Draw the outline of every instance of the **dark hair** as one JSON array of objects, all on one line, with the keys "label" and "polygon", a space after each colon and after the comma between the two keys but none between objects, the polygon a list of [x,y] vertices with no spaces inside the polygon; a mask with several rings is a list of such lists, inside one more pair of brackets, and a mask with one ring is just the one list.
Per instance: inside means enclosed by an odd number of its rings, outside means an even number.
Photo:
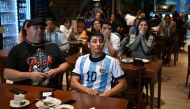
[{"label": "dark hair", "polygon": [[[152,35],[153,35],[151,29],[151,27],[147,19],[145,18],[141,18],[140,22],[138,26],[139,26],[141,22],[145,21],[146,22],[148,27],[145,38],[148,39],[149,36]],[[139,28],[137,31],[137,36],[139,33]]]},{"label": "dark hair", "polygon": [[134,21],[134,25],[137,20],[141,20],[141,18],[137,17],[136,17]]},{"label": "dark hair", "polygon": [[171,18],[172,17],[168,14],[166,14],[164,18],[165,20],[168,16],[170,20]]},{"label": "dark hair", "polygon": [[101,26],[102,28],[103,24],[106,24],[110,26],[113,25],[111,23],[107,21],[103,21]]},{"label": "dark hair", "polygon": [[113,22],[111,26],[112,28],[112,32],[118,32],[117,29],[117,27],[122,27],[122,23],[120,21],[116,21],[114,22]]},{"label": "dark hair", "polygon": [[71,19],[69,18],[64,18],[63,20],[63,24],[65,24],[68,20],[71,24]]},{"label": "dark hair", "polygon": [[47,20],[46,21],[50,20],[54,22],[56,21],[54,18],[50,17],[45,19]]},{"label": "dark hair", "polygon": [[21,32],[24,38],[25,38],[27,34],[26,31],[25,26],[27,23],[27,29],[28,27],[27,21],[29,23],[30,20],[25,20],[22,27]]},{"label": "dark hair", "polygon": [[88,37],[87,42],[90,42],[91,38],[95,36],[99,36],[100,37],[104,40],[104,37],[102,33],[98,31],[94,31],[90,33]]},{"label": "dark hair", "polygon": [[97,19],[96,19],[94,20],[93,20],[91,25],[93,28],[93,26],[96,20],[97,21],[101,24],[101,21]]},{"label": "dark hair", "polygon": [[[95,20],[94,19],[91,25],[91,32],[94,31],[98,31],[94,29],[94,24],[96,20],[97,21],[101,24],[99,25],[102,25],[100,20],[95,19]],[[100,28],[101,28],[101,27],[100,26]]]}]

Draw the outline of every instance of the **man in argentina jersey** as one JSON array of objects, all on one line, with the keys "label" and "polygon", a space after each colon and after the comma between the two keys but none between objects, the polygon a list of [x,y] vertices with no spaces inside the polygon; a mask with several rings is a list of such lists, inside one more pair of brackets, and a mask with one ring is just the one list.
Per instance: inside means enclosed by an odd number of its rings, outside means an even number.
[{"label": "man in argentina jersey", "polygon": [[[88,38],[88,42],[87,44],[91,51],[91,53],[89,54],[84,55],[78,58],[76,62],[75,67],[73,70],[71,82],[71,86],[76,90],[80,92],[86,93],[92,95],[108,96],[112,96],[117,94],[125,89],[127,84],[126,81],[124,73],[121,68],[118,60],[111,57],[112,56],[107,55],[103,52],[104,44],[104,38],[102,33],[100,32],[93,32]],[[118,84],[112,88],[111,83],[113,78],[117,80]]]}]

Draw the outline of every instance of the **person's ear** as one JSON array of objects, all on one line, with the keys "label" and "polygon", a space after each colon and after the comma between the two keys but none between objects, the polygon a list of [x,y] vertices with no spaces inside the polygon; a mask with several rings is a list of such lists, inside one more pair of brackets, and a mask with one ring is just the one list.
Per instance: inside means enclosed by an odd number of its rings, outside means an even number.
[{"label": "person's ear", "polygon": [[90,44],[91,43],[87,42],[87,47],[90,48]]},{"label": "person's ear", "polygon": [[29,28],[27,28],[25,29],[27,34],[28,34]]}]

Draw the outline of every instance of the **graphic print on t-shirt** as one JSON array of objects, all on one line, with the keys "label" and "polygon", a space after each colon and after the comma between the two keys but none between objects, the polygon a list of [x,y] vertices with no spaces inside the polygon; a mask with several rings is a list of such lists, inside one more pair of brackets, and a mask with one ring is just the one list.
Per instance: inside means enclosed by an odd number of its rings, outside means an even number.
[{"label": "graphic print on t-shirt", "polygon": [[52,62],[52,57],[47,55],[48,54],[44,54],[43,50],[40,48],[39,47],[36,51],[36,53],[32,56],[27,59],[27,62],[29,66],[29,71],[31,72],[36,71],[43,72],[47,72],[50,68],[50,66]]}]

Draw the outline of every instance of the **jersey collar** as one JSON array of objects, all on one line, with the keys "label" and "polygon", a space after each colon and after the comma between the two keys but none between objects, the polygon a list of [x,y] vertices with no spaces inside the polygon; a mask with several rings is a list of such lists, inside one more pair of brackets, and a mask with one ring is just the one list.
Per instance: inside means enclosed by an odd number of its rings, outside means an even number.
[{"label": "jersey collar", "polygon": [[93,58],[91,53],[89,57],[90,61],[94,62],[98,62],[104,59],[106,55],[107,54],[103,53],[102,56],[101,56],[97,58]]}]

